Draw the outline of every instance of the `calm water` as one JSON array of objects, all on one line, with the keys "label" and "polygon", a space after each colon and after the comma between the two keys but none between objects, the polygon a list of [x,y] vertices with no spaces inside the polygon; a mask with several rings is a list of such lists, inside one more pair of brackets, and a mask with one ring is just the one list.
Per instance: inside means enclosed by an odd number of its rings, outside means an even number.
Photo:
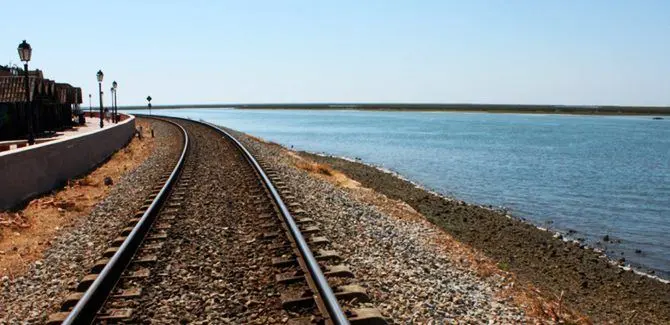
[{"label": "calm water", "polygon": [[581,237],[594,244],[607,234],[613,239],[619,239],[622,244],[608,244],[606,248],[611,255],[619,256],[623,253],[628,262],[653,270],[667,278],[670,273],[670,120],[653,120],[649,117],[604,117],[582,116],[429,112],[312,111],[276,110],[227,110],[186,109],[153,111],[159,114],[203,119],[302,150],[352,157],[392,170],[426,187],[450,196],[476,203],[508,207],[513,215],[526,218],[538,225],[564,231],[573,230],[575,239]]}]

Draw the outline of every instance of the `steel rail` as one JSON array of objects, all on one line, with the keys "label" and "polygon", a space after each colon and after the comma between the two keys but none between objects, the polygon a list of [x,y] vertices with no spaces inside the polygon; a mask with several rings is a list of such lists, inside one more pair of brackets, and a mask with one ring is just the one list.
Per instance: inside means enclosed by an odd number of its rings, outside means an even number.
[{"label": "steel rail", "polygon": [[334,324],[349,324],[347,317],[340,306],[334,293],[331,288],[318,263],[310,249],[295,220],[281,198],[278,192],[262,168],[250,152],[245,148],[243,144],[230,134],[216,125],[203,121],[197,121],[189,120],[211,127],[231,140],[238,148],[260,176],[264,184],[270,192],[273,200],[279,209],[283,218],[289,227],[290,233],[295,241],[298,249],[304,260],[309,273],[314,281],[331,319]]},{"label": "steel rail", "polygon": [[189,138],[185,129],[180,125],[169,120],[159,119],[177,126],[183,132],[184,146],[178,162],[167,181],[133,229],[97,277],[61,324],[92,324],[98,312],[108,298],[149,231],[161,207],[162,207],[182,170],[189,145]]}]

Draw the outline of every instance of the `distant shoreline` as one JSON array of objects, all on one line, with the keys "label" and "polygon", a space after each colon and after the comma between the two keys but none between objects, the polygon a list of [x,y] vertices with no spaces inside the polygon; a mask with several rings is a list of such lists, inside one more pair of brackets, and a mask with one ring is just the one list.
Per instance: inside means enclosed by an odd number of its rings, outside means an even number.
[{"label": "distant shoreline", "polygon": [[[458,104],[210,104],[194,105],[156,105],[151,109],[215,109],[219,108],[232,109],[251,109],[296,110],[352,110],[375,111],[398,111],[421,112],[465,112],[531,114],[564,114],[587,115],[670,115],[670,107],[662,106],[586,106],[540,105]],[[147,106],[127,106],[120,109],[133,110],[147,110]]]}]

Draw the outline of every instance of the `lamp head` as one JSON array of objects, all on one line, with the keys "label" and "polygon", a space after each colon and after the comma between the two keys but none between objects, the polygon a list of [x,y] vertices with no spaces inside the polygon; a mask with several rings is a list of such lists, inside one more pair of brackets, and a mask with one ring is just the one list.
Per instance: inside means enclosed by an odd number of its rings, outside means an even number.
[{"label": "lamp head", "polygon": [[26,63],[30,61],[32,52],[32,49],[30,45],[24,39],[23,41],[18,47],[18,51],[20,58],[20,60]]}]

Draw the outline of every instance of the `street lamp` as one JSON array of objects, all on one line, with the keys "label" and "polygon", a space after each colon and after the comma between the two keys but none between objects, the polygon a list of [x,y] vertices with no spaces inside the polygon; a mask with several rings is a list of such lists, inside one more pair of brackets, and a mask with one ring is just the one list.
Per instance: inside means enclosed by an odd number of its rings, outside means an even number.
[{"label": "street lamp", "polygon": [[31,145],[35,143],[35,140],[33,128],[33,110],[30,99],[29,78],[28,63],[31,59],[32,49],[30,45],[24,40],[18,47],[18,51],[20,58],[20,60],[24,62],[25,80],[26,106],[28,113],[28,129],[29,133],[28,140],[28,144]]},{"label": "street lamp", "polygon": [[114,101],[113,107],[114,106],[113,110],[114,110],[113,114],[114,118],[114,123],[118,123],[119,120],[118,113],[117,93],[117,87],[118,85],[116,81],[113,81],[112,85]]},{"label": "street lamp", "polygon": [[89,114],[91,118],[93,117],[92,112],[91,99],[92,95],[90,93],[89,95]]},{"label": "street lamp", "polygon": [[108,108],[108,112],[111,112],[112,118],[112,122],[114,122],[113,111],[114,113],[114,92],[115,90],[112,86],[110,89],[110,94],[111,104],[109,110]]},{"label": "street lamp", "polygon": [[97,73],[97,80],[99,84],[99,89],[100,109],[100,128],[103,128],[104,124],[103,123],[103,100],[102,95],[103,95],[101,86],[103,79],[104,75],[102,71],[100,69]]},{"label": "street lamp", "polygon": [[152,100],[151,96],[148,96],[147,98],[148,104],[149,114],[151,117],[151,106],[152,108],[151,101]]}]

